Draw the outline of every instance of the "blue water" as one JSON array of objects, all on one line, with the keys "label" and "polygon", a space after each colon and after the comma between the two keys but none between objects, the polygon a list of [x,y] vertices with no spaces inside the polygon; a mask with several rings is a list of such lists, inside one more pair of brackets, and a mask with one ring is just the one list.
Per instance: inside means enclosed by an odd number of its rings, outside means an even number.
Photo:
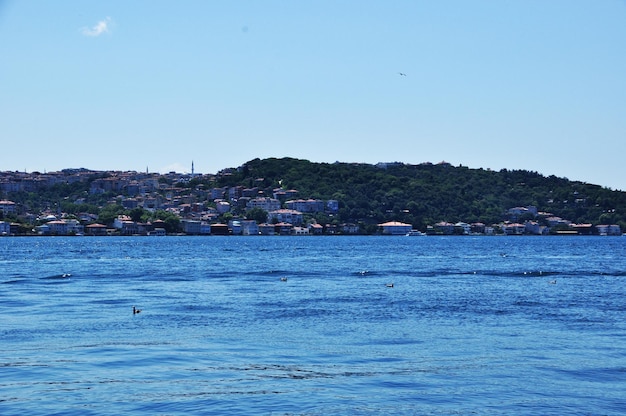
[{"label": "blue water", "polygon": [[[51,237],[47,238],[0,238],[0,414],[4,415],[275,414],[562,415],[626,415],[626,237],[316,237]],[[133,316],[133,304],[143,311]]]}]

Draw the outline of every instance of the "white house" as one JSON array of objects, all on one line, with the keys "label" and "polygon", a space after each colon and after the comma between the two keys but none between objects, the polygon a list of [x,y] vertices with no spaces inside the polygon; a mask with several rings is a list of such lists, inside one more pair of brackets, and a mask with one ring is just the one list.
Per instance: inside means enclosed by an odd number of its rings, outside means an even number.
[{"label": "white house", "polygon": [[525,233],[526,227],[524,224],[514,223],[508,223],[502,225],[502,231],[507,235],[521,235]]},{"label": "white house", "polygon": [[303,200],[305,199],[298,199],[296,200],[292,200],[285,203],[286,208],[302,212],[310,213],[325,212],[325,204],[323,200],[311,199]]},{"label": "white house", "polygon": [[218,213],[223,214],[230,211],[231,206],[229,205],[231,204],[225,201],[219,201],[217,202],[216,203],[216,209]]},{"label": "white house", "polygon": [[295,225],[299,225],[303,223],[303,216],[301,212],[295,210],[285,209],[281,209],[273,211],[268,213],[268,221],[272,223],[275,218],[278,222],[282,222],[289,223]]},{"label": "white house", "polygon": [[[76,220],[54,220],[56,221],[51,221],[46,224],[47,228],[47,233],[55,235],[83,234],[84,230],[84,226]],[[40,231],[45,231],[45,227],[44,229],[40,229]]]},{"label": "white house", "polygon": [[292,235],[309,235],[309,228],[301,227],[293,227],[292,233],[294,234]]},{"label": "white house", "polygon": [[281,208],[281,202],[277,199],[266,197],[258,197],[254,198],[247,202],[246,207],[249,210],[255,208],[259,208],[264,210],[268,212],[278,210]]}]

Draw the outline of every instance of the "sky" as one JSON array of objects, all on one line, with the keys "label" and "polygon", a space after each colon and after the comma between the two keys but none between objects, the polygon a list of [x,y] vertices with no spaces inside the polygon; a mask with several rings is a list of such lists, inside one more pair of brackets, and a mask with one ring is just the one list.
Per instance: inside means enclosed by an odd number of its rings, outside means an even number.
[{"label": "sky", "polygon": [[0,171],[50,172],[68,168],[190,173],[193,160],[195,173],[213,173],[257,158],[292,157],[318,162],[362,162],[447,163],[485,169],[523,169],[626,191],[626,0],[408,0],[226,1],[92,0],[34,1],[0,0]]}]

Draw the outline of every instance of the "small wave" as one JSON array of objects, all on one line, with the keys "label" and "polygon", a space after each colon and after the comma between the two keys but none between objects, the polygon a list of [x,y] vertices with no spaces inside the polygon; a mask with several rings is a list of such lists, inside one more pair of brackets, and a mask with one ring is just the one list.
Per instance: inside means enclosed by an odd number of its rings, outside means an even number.
[{"label": "small wave", "polygon": [[49,276],[41,277],[40,280],[69,280],[72,275],[69,273],[65,273],[61,274],[58,274]]},{"label": "small wave", "polygon": [[543,303],[535,301],[527,300],[518,300],[513,303],[514,306],[527,307],[538,307],[543,305]]},{"label": "small wave", "polygon": [[367,276],[376,276],[381,274],[378,272],[367,270],[359,270],[361,271],[353,272],[352,275],[354,276],[358,276],[362,277]]},{"label": "small wave", "polygon": [[27,281],[24,279],[12,279],[14,280],[10,280],[2,282],[2,284],[17,284],[24,283]]},{"label": "small wave", "polygon": [[[325,276],[328,274],[309,270],[305,271],[299,270],[292,270],[272,269],[267,270],[254,270],[242,272],[237,274],[237,276],[246,278],[267,277],[282,277],[286,276],[290,278],[293,277],[312,277]],[[230,276],[234,276],[231,273]]]}]

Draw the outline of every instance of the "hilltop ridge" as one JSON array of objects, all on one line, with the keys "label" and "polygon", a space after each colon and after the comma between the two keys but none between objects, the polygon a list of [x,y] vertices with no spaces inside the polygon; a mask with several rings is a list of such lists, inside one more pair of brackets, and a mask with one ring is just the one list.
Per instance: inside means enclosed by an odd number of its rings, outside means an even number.
[{"label": "hilltop ridge", "polygon": [[297,189],[301,196],[326,199],[335,199],[341,201],[340,215],[342,219],[370,223],[379,223],[386,220],[396,220],[410,223],[421,229],[440,221],[496,223],[506,219],[508,210],[515,207],[535,206],[538,211],[549,213],[576,223],[625,223],[626,193],[605,188],[600,186],[553,176],[544,176],[536,172],[521,170],[506,170],[472,169],[462,166],[455,167],[445,162],[413,165],[400,162],[371,164],[349,163],[313,163],[306,160],[287,158],[253,159],[238,168],[230,171],[231,175],[220,180],[222,184],[247,183],[261,177],[266,185],[280,182],[283,187]]}]

